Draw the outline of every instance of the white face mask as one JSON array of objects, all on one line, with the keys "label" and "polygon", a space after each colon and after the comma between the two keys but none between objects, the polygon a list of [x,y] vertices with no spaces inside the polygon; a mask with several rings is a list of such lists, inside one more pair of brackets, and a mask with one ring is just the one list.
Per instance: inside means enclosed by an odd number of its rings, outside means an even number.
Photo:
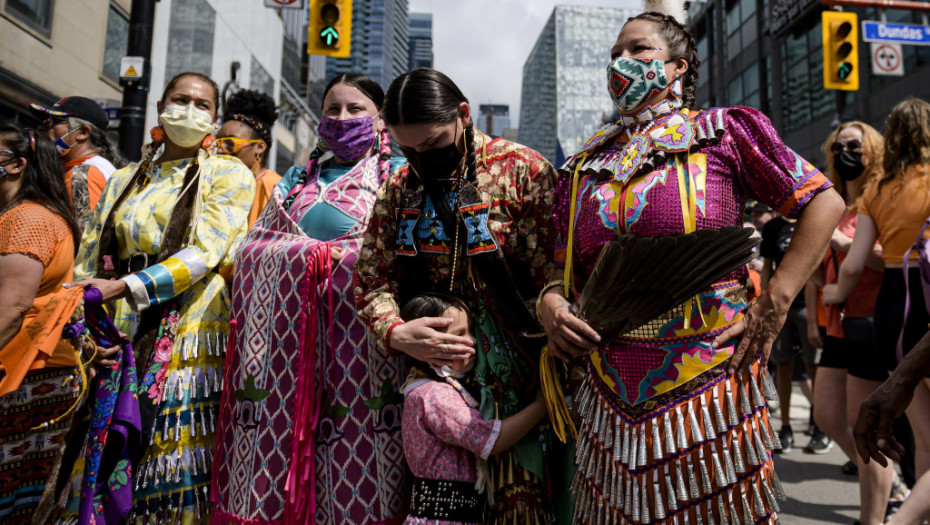
[{"label": "white face mask", "polygon": [[164,110],[159,117],[159,121],[168,137],[176,145],[185,148],[192,147],[199,144],[206,136],[214,131],[213,117],[210,113],[190,105],[185,106],[172,104],[165,106]]}]

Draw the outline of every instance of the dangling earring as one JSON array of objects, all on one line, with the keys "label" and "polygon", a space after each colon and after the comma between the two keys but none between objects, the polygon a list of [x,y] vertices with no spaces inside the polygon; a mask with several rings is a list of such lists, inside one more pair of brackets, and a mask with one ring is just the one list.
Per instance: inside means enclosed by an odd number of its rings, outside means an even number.
[{"label": "dangling earring", "polygon": [[258,175],[261,170],[261,166],[262,154],[258,153],[255,158],[252,164],[251,169],[254,175]]},{"label": "dangling earring", "polygon": [[673,80],[672,84],[671,93],[673,97],[680,99],[683,97],[682,79],[680,74],[676,74]]}]

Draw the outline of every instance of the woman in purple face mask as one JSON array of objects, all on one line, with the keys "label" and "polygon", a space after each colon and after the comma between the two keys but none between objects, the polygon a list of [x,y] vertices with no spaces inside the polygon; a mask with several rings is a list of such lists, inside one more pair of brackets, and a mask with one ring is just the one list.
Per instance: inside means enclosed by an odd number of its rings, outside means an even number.
[{"label": "woman in purple face mask", "polygon": [[405,475],[400,429],[402,361],[379,351],[355,312],[351,273],[379,186],[403,158],[391,158],[390,139],[380,115],[384,94],[379,85],[367,76],[350,72],[335,78],[325,89],[319,132],[321,139],[305,167],[292,167],[273,191],[273,198],[258,217],[236,258],[231,309],[235,327],[230,339],[230,355],[215,457],[216,517],[220,523],[324,523],[380,524],[404,516],[407,506],[401,494]]}]

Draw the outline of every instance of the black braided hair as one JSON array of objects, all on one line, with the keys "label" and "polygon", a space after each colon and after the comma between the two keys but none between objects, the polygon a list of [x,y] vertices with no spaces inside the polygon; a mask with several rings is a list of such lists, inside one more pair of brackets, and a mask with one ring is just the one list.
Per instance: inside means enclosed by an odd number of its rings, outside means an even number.
[{"label": "black braided hair", "polygon": [[691,31],[684,25],[671,16],[656,12],[645,12],[629,19],[626,23],[635,20],[642,20],[654,23],[657,27],[659,34],[667,45],[672,59],[684,59],[689,65],[682,78],[683,107],[690,109],[694,107],[698,82],[698,67],[700,63],[697,54],[696,41]]},{"label": "black braided hair", "polygon": [[473,182],[477,179],[477,150],[479,145],[475,131],[474,125],[470,123],[464,130],[464,139],[467,149],[465,169],[466,168],[465,180]]}]

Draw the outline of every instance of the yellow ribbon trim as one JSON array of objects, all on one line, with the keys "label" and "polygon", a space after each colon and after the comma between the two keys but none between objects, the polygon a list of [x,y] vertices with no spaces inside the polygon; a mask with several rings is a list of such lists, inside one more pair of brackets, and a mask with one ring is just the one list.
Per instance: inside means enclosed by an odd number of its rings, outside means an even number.
[{"label": "yellow ribbon trim", "polygon": [[[573,441],[577,439],[577,430],[572,420],[565,401],[565,395],[560,383],[556,361],[548,345],[543,348],[540,358],[540,381],[554,433],[562,443],[566,443],[569,435]],[[572,265],[573,235],[579,174],[582,165],[586,159],[587,154],[583,154],[577,162],[573,173],[565,264],[563,287],[565,298],[569,298],[572,280]]]}]

